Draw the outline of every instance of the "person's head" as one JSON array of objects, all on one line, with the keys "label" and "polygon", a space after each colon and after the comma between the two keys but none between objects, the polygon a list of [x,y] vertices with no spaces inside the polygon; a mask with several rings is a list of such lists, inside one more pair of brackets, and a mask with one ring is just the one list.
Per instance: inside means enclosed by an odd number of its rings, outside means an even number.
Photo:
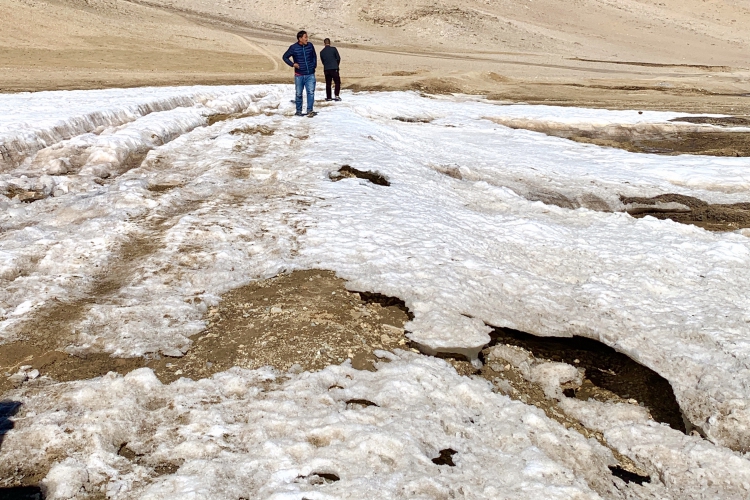
[{"label": "person's head", "polygon": [[299,31],[297,34],[297,39],[299,44],[306,45],[308,42],[308,36],[307,32],[303,30],[304,31]]},{"label": "person's head", "polygon": [[331,45],[331,41],[330,38],[325,38],[324,40],[324,44],[327,46],[330,46]]}]

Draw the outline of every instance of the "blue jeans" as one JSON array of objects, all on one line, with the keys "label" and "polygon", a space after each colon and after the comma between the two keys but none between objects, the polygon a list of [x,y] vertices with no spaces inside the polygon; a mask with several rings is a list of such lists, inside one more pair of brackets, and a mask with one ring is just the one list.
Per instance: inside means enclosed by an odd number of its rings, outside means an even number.
[{"label": "blue jeans", "polygon": [[306,89],[307,95],[307,113],[313,112],[315,85],[316,87],[316,79],[314,74],[309,75],[305,75],[295,76],[295,85],[296,97],[295,101],[297,113],[302,113],[303,93],[303,89]]}]

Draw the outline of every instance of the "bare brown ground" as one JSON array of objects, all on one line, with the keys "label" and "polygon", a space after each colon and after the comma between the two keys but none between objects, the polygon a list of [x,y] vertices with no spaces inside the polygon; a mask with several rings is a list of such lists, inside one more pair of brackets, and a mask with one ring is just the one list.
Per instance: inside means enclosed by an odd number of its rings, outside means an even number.
[{"label": "bare brown ground", "polygon": [[253,283],[224,294],[219,306],[209,311],[206,317],[208,325],[205,331],[193,338],[193,345],[184,357],[114,358],[102,353],[79,356],[69,355],[62,351],[72,334],[70,325],[81,317],[90,303],[108,294],[105,282],[91,298],[71,304],[60,304],[35,320],[35,325],[44,325],[44,332],[38,332],[21,341],[0,345],[0,373],[7,374],[0,379],[0,394],[11,388],[14,382],[7,378],[24,365],[39,370],[41,375],[60,381],[80,380],[100,376],[112,371],[124,374],[136,368],[149,366],[165,384],[183,376],[195,379],[207,377],[235,366],[250,368],[269,366],[284,371],[295,365],[298,370],[317,370],[349,359],[356,369],[373,369],[374,350],[410,349],[402,331],[409,314],[399,301],[375,294],[350,292],[343,286],[344,282],[329,271],[300,271]]},{"label": "bare brown ground", "polygon": [[[638,218],[649,216],[664,220],[669,219],[680,223],[694,225],[712,231],[732,231],[750,227],[750,203],[724,204],[710,204],[693,197],[676,194],[665,194],[650,198],[630,197],[623,197],[622,202],[626,204],[637,204],[642,206],[628,210],[631,215]],[[690,211],[674,210],[668,210],[658,207],[657,203],[662,204],[672,202],[689,207]],[[648,208],[653,205],[653,209]]]},{"label": "bare brown ground", "polygon": [[163,359],[150,363],[161,380],[170,382],[182,376],[198,379],[238,366],[251,369],[269,365],[284,372],[294,367],[299,370],[318,370],[350,359],[354,368],[373,370],[374,350],[408,349],[402,325],[409,318],[405,308],[396,301],[375,295],[347,291],[342,280],[329,271],[298,271],[238,288],[224,295],[220,304],[208,313],[208,328],[196,338],[189,352],[183,358]]},{"label": "bare brown ground", "polygon": [[[604,137],[598,136],[595,132],[582,134],[575,130],[568,131],[558,130],[547,133],[557,136],[583,143],[595,144],[600,146],[617,148],[632,152],[668,155],[692,154],[697,155],[739,157],[750,157],[750,132],[726,131],[721,130],[703,131],[690,131],[675,133],[654,133],[641,135],[614,136],[608,135]],[[740,117],[729,117],[724,123],[731,122],[744,123],[748,118]],[[696,120],[691,123],[701,123]]]},{"label": "bare brown ground", "polygon": [[733,157],[750,157],[750,133],[715,131],[717,132],[689,132],[677,134],[665,134],[659,137],[630,138],[626,139],[607,138],[603,139],[578,135],[572,135],[567,138],[577,142],[595,144],[600,146],[617,148],[632,152],[668,155],[692,154],[699,155]]}]

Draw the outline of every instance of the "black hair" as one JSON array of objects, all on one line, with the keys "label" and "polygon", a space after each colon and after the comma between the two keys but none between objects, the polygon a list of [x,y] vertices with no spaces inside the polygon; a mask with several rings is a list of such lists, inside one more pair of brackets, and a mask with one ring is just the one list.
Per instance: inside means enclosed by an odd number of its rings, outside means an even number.
[{"label": "black hair", "polygon": [[297,33],[297,39],[300,40],[303,36],[307,34],[307,32],[303,30]]},{"label": "black hair", "polygon": [[330,44],[331,42],[330,38],[325,38],[324,40],[324,44]]}]

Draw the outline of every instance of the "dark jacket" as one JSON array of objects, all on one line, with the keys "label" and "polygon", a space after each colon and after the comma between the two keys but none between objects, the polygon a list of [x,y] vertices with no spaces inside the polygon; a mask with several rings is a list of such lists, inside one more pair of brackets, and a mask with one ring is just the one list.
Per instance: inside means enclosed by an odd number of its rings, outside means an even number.
[{"label": "dark jacket", "polygon": [[337,49],[335,47],[327,46],[320,51],[320,59],[324,67],[324,70],[338,70],[341,59]]},{"label": "dark jacket", "polygon": [[284,54],[282,58],[285,63],[293,68],[294,63],[299,64],[299,68],[295,70],[295,74],[304,75],[309,75],[314,74],[317,66],[317,56],[313,44],[308,41],[307,45],[302,45],[298,43],[292,44]]}]

